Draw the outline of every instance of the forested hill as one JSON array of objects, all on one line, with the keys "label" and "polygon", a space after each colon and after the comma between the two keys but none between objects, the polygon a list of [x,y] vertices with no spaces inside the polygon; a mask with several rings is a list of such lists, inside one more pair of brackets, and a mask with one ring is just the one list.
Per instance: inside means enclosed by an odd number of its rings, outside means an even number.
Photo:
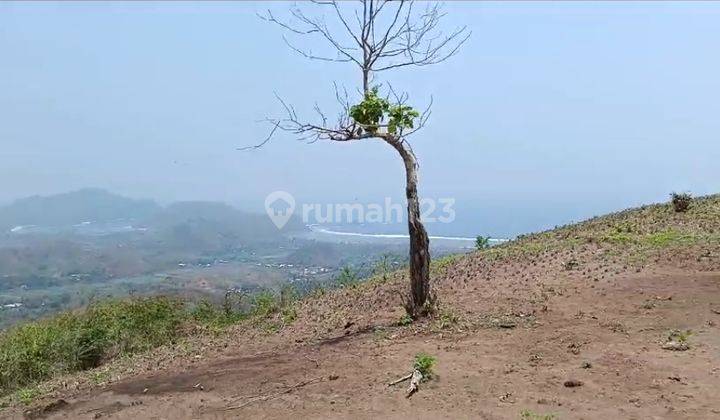
[{"label": "forested hill", "polygon": [[30,225],[47,226],[60,226],[78,224],[86,221],[105,222],[121,219],[144,219],[160,212],[162,208],[152,200],[142,200],[132,199],[113,194],[101,189],[82,189],[76,191],[48,196],[34,196],[18,200],[9,205],[0,208],[0,229],[6,230],[18,226]]},{"label": "forested hill", "polygon": [[[70,227],[84,223],[98,225],[115,222],[127,222],[133,225],[161,229],[173,228],[179,225],[189,223],[222,229],[236,235],[258,237],[276,236],[280,233],[265,215],[244,212],[224,203],[195,201],[174,203],[164,207],[151,200],[127,198],[101,189],[88,188],[61,194],[46,196],[36,196],[20,199],[6,206],[0,208],[0,232],[6,232],[17,227]],[[299,220],[294,219],[285,227],[284,231],[300,229],[302,225]]]}]

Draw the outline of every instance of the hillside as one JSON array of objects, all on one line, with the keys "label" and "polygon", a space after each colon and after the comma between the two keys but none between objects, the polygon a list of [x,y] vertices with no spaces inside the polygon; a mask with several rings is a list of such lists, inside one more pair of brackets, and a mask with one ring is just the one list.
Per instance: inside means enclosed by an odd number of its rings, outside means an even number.
[{"label": "hillside", "polygon": [[[720,195],[696,199],[687,213],[676,213],[667,203],[628,210],[536,234],[472,254],[435,260],[432,269],[438,307],[432,318],[412,323],[404,319],[399,294],[407,286],[404,272],[383,273],[366,282],[328,291],[321,290],[297,302],[281,301],[224,330],[197,328],[178,341],[147,354],[114,361],[85,373],[66,376],[42,385],[29,409],[16,402],[3,413],[8,417],[27,415],[50,418],[248,418],[480,418],[484,419],[667,418],[714,418],[720,416],[720,333]],[[388,383],[406,374],[419,351],[436,357],[435,377],[420,386],[420,391],[406,400],[403,384],[388,388]],[[683,352],[666,348],[669,341],[682,344]]]},{"label": "hillside", "polygon": [[[288,246],[287,232],[299,232],[305,227],[295,218],[280,232],[265,214],[247,213],[224,203],[206,202],[181,202],[161,206],[150,200],[136,200],[97,189],[84,189],[59,195],[29,197],[0,208],[0,330],[21,320],[31,319],[81,306],[98,296],[126,296],[130,293],[145,294],[162,293],[205,294],[224,293],[227,285],[255,287],[255,275],[263,277],[262,284],[279,279],[286,280],[293,275],[255,266],[268,255],[277,254],[278,247]],[[227,266],[220,269],[227,281],[191,288],[195,279],[215,275],[213,270],[220,261]],[[173,281],[164,281],[171,275],[182,277]],[[180,264],[188,269],[177,273]],[[312,255],[312,246],[303,251]]]},{"label": "hillside", "polygon": [[[156,230],[170,230],[179,225],[190,223],[204,223],[208,229],[222,229],[237,235],[244,235],[265,238],[278,237],[278,230],[264,214],[255,214],[241,211],[224,203],[199,201],[191,202],[177,202],[163,207],[153,201],[128,198],[100,189],[87,188],[66,193],[46,196],[34,196],[20,199],[8,205],[0,207],[0,234],[17,227],[27,229],[16,229],[17,233],[26,231],[32,227],[40,229],[29,230],[36,233],[72,233],[81,234],[86,231],[68,228],[93,225],[108,228],[108,224],[122,222],[122,226],[130,224],[136,227],[145,227]],[[288,231],[304,227],[298,219],[291,219]],[[94,230],[94,234],[116,233]]]},{"label": "hillside", "polygon": [[146,218],[160,211],[160,206],[151,200],[135,200],[116,195],[101,189],[93,189],[89,188],[66,193],[48,196],[34,196],[18,200],[6,206],[0,208],[0,231],[23,225],[56,226],[73,225],[88,221],[103,222],[108,222],[120,219],[131,220],[137,220]]}]

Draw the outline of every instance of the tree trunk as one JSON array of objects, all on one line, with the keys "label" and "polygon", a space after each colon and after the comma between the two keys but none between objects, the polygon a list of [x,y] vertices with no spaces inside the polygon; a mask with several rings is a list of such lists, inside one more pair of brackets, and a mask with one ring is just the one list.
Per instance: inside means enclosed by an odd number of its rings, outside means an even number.
[{"label": "tree trunk", "polygon": [[418,166],[414,154],[401,141],[395,141],[390,143],[400,154],[404,162],[406,174],[406,192],[408,215],[408,224],[410,240],[410,248],[409,252],[410,262],[410,278],[411,282],[410,299],[406,304],[406,310],[413,319],[427,314],[427,302],[430,295],[430,264],[429,239],[425,228],[421,221],[420,204],[417,190],[418,178]]},{"label": "tree trunk", "polygon": [[367,94],[370,90],[369,81],[370,83],[370,71],[366,69],[363,69],[363,89],[364,95],[368,95]]}]

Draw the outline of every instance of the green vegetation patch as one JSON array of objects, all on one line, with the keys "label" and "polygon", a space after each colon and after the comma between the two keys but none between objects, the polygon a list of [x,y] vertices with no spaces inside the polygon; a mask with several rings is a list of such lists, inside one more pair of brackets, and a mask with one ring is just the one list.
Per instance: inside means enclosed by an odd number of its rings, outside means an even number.
[{"label": "green vegetation patch", "polygon": [[[208,301],[201,301],[195,304],[168,297],[151,297],[122,300],[106,300],[92,304],[82,311],[67,312],[45,319],[16,326],[0,334],[0,397],[15,392],[19,401],[29,400],[24,395],[36,389],[32,386],[59,375],[95,368],[114,358],[140,353],[168,344],[173,344],[194,329],[189,327],[209,327],[213,332],[251,317],[268,331],[276,331],[297,319],[296,303],[298,296],[294,289],[286,287],[279,294],[269,290],[257,293],[249,299],[247,308],[242,306],[241,295],[227,294],[223,305],[216,305]],[[102,382],[103,378],[98,375],[97,382]]]},{"label": "green vegetation patch", "polygon": [[704,238],[700,235],[689,233],[684,233],[675,229],[668,229],[657,232],[642,234],[634,234],[628,231],[617,228],[602,237],[602,240],[616,244],[628,245],[633,244],[653,248],[665,248],[673,246],[691,245],[700,241]]},{"label": "green vegetation patch", "polygon": [[687,245],[692,244],[698,241],[699,237],[689,234],[685,234],[675,230],[670,229],[665,231],[655,233],[648,235],[643,238],[643,243],[653,247],[662,248],[675,245]]},{"label": "green vegetation patch", "polygon": [[531,410],[525,410],[521,411],[520,416],[520,420],[557,420],[558,417],[554,414],[540,414],[536,413]]},{"label": "green vegetation patch", "polygon": [[425,353],[419,353],[415,356],[414,363],[414,369],[418,370],[423,376],[425,380],[432,378],[433,374],[434,374],[433,369],[436,362],[436,358],[432,356]]},{"label": "green vegetation patch", "polygon": [[360,282],[360,278],[357,273],[349,266],[344,266],[341,270],[339,274],[336,278],[337,283],[342,287],[348,287],[353,288],[357,286]]},{"label": "green vegetation patch", "polygon": [[155,297],[122,301],[107,301],[91,305],[86,311],[65,313],[55,317],[14,327],[0,335],[0,395],[4,395],[16,389],[34,384],[60,374],[93,368],[112,357],[145,351],[170,342],[180,335],[180,327],[186,316],[184,306],[180,301],[168,298]]}]

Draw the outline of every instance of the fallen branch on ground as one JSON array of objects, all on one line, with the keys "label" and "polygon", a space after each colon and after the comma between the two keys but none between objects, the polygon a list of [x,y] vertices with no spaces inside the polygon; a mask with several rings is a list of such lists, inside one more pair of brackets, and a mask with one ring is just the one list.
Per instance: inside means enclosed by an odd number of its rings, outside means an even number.
[{"label": "fallen branch on ground", "polygon": [[304,357],[308,360],[312,362],[317,366],[315,367],[320,367],[320,364],[318,360],[310,357],[306,355]]},{"label": "fallen branch on ground", "polygon": [[392,386],[405,381],[409,379],[413,376],[413,373],[410,373],[394,381],[389,383],[388,386]]},{"label": "fallen branch on ground", "polygon": [[388,384],[390,386],[403,382],[409,379],[410,381],[406,394],[406,398],[408,398],[418,391],[420,382],[431,379],[433,375],[432,368],[436,361],[434,357],[424,353],[418,353],[415,358],[412,372]]},{"label": "fallen branch on ground", "polygon": [[406,398],[408,398],[417,391],[420,383],[423,379],[423,374],[417,369],[416,368],[413,372],[411,377],[409,386],[406,394]]}]

